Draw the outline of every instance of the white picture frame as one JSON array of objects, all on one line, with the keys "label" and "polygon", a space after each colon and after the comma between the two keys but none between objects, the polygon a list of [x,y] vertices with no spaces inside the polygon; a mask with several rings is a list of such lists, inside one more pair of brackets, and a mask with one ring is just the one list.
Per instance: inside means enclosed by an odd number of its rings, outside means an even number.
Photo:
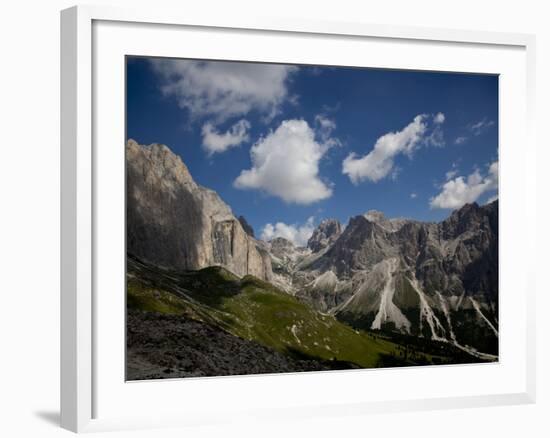
[{"label": "white picture frame", "polygon": [[[61,403],[61,426],[76,432],[212,423],[249,418],[304,417],[331,415],[359,415],[366,412],[394,412],[412,410],[531,403],[535,401],[535,343],[534,274],[527,259],[508,277],[520,290],[515,347],[511,345],[517,357],[502,360],[492,368],[467,367],[468,375],[483,374],[481,381],[498,374],[503,381],[501,391],[496,377],[493,386],[480,387],[480,391],[432,389],[430,395],[396,390],[386,398],[354,396],[338,389],[353,384],[354,379],[373,379],[373,371],[361,370],[362,374],[337,373],[325,378],[317,373],[308,375],[236,377],[190,380],[185,393],[237,391],[259,397],[253,404],[241,398],[226,412],[220,407],[196,401],[193,412],[184,402],[168,412],[161,402],[154,410],[148,405],[148,415],[130,415],[122,409],[121,397],[152,399],[164,391],[171,396],[181,390],[181,382],[146,382],[140,385],[121,382],[119,386],[132,389],[125,395],[115,389],[109,395],[112,406],[105,402],[105,396],[117,374],[109,375],[107,354],[97,354],[102,348],[123,350],[116,336],[107,348],[103,329],[119,326],[115,305],[112,312],[104,312],[106,300],[97,300],[98,290],[118,274],[124,276],[117,261],[111,274],[104,274],[100,254],[104,247],[97,241],[100,235],[117,236],[102,229],[101,202],[124,203],[119,196],[104,202],[104,184],[124,181],[118,155],[110,162],[104,153],[97,154],[97,145],[124,140],[109,133],[120,132],[120,126],[97,129],[102,120],[104,100],[97,93],[99,83],[105,75],[102,69],[110,59],[120,59],[120,53],[170,55],[170,44],[161,44],[162,35],[182,29],[208,37],[231,31],[244,41],[252,37],[279,40],[282,48],[291,39],[308,39],[314,46],[316,38],[333,38],[337,44],[393,44],[404,53],[404,46],[444,52],[450,44],[468,56],[467,50],[482,50],[490,59],[477,59],[480,52],[470,61],[480,63],[479,71],[486,71],[491,62],[491,72],[510,76],[509,86],[521,108],[514,114],[503,111],[503,119],[519,116],[516,126],[502,129],[503,143],[508,145],[508,139],[523,139],[520,151],[509,145],[504,148],[506,159],[501,178],[501,195],[508,199],[501,208],[507,219],[502,220],[504,239],[517,221],[527,221],[524,242],[510,241],[503,263],[513,262],[514,253],[535,247],[535,212],[514,206],[514,200],[528,202],[535,198],[535,144],[533,133],[535,39],[532,35],[377,25],[362,23],[319,22],[293,18],[285,19],[249,17],[228,21],[222,17],[197,15],[190,11],[137,10],[79,5],[61,12]],[[311,388],[319,383],[320,377],[325,379],[329,396],[318,392],[289,405],[281,394],[265,404],[259,389],[301,385]],[[395,383],[429,374],[436,381],[453,372],[453,379],[459,378],[462,367],[458,366],[451,371],[440,371],[429,367],[423,370],[383,370],[378,373],[391,373]],[[403,57],[402,68],[428,69],[436,61]],[[127,39],[139,44],[141,29],[148,29],[147,45],[141,41],[143,53],[126,52]],[[264,43],[260,50],[267,60],[285,60],[284,56]],[[460,55],[446,61],[441,55],[441,69],[460,71]],[[124,89],[111,93],[116,104],[111,111],[116,112],[125,106],[119,98]],[[247,59],[253,59],[260,48],[252,44]],[[288,54],[290,64],[300,58],[300,53]],[[504,343],[509,321],[502,319]],[[122,77],[105,87],[119,87]],[[111,47],[108,55],[105,43],[107,37]],[[512,182],[509,177],[513,171],[518,178]],[[381,57],[374,66],[385,66]],[[505,96],[500,105],[512,101]],[[131,32],[132,38],[125,38],[125,32]],[[510,67],[510,74],[501,72]],[[119,121],[122,113],[113,118]],[[215,56],[210,51],[205,57]]]}]

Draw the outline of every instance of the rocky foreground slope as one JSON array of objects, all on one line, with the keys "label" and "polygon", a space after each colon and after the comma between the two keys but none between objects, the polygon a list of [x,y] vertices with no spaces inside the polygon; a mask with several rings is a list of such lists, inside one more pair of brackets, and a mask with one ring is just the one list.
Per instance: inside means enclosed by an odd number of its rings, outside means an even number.
[{"label": "rocky foreground slope", "polygon": [[331,362],[316,360],[305,360],[281,353],[257,342],[243,339],[211,325],[180,315],[145,311],[129,308],[127,318],[127,356],[128,364],[126,378],[130,380],[140,380],[193,377],[311,371],[321,371],[334,369]]}]

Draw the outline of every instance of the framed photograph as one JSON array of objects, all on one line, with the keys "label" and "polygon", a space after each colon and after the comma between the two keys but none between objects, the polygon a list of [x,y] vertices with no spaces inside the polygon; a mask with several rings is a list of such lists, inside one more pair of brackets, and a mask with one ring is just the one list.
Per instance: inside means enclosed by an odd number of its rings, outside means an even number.
[{"label": "framed photograph", "polygon": [[529,255],[534,245],[534,142],[532,137],[534,37],[527,35],[272,19],[233,22],[190,14],[76,6],[62,12],[62,322],[62,426],[75,432],[215,423],[236,419],[302,417],[534,402],[534,276]]}]

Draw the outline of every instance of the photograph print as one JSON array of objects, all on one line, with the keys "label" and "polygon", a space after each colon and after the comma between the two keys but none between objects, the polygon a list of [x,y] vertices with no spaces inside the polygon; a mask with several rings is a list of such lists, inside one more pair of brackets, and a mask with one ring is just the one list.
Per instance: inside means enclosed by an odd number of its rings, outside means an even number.
[{"label": "photograph print", "polygon": [[138,380],[479,363],[498,362],[499,331],[498,190],[498,75],[460,73],[126,56],[126,380]]}]

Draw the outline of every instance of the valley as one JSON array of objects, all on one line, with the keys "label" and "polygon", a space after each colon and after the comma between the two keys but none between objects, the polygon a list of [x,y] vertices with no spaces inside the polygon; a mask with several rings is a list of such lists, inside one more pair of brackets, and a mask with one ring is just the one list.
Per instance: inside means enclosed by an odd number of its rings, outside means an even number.
[{"label": "valley", "polygon": [[387,218],[380,212],[371,210],[351,217],[346,225],[330,217],[319,222],[305,246],[297,246],[283,237],[259,241],[243,215],[237,218],[217,193],[196,183],[181,158],[164,145],[143,146],[130,139],[126,145],[127,169],[127,380],[209,376],[468,363],[498,360],[498,200],[483,206],[474,203],[464,205],[437,224],[402,218]]}]

